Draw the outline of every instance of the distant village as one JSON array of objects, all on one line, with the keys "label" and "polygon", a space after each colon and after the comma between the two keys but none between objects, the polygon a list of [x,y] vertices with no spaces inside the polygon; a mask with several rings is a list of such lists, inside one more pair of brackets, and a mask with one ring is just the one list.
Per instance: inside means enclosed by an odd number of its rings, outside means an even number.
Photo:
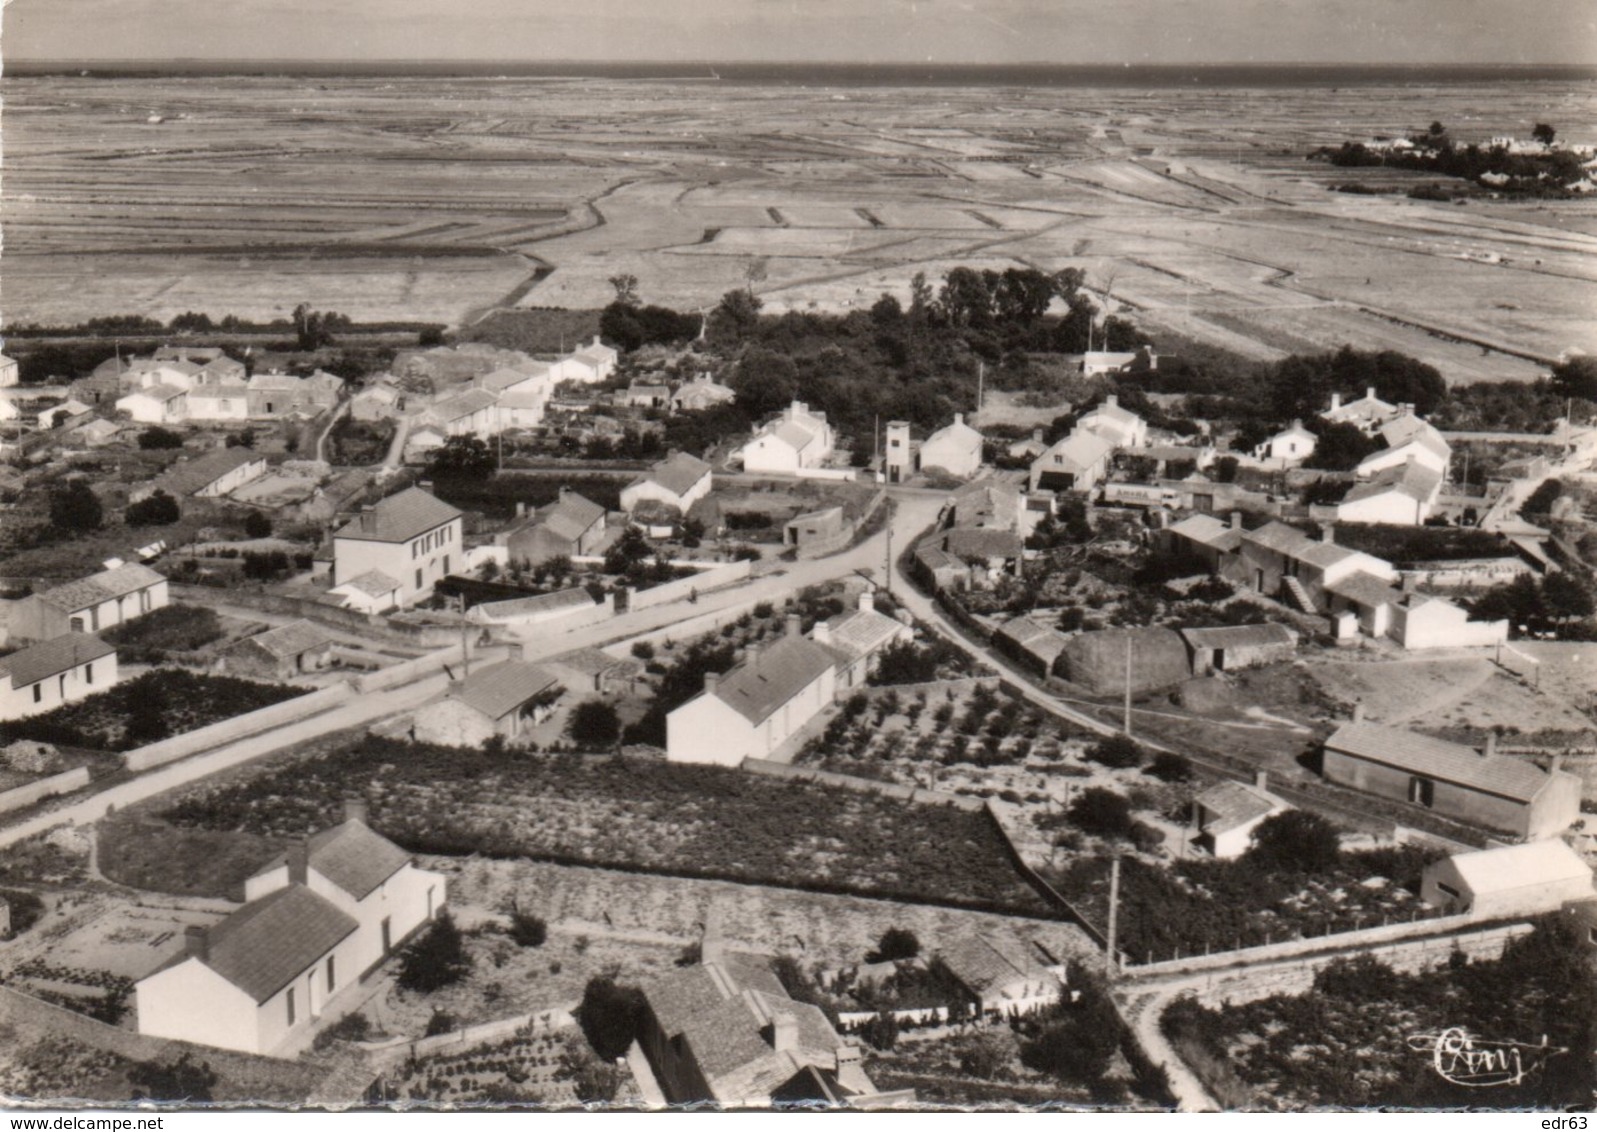
[{"label": "distant village", "polygon": [[[1282,420],[1246,444],[1207,419],[1174,428],[1134,380],[1170,362],[1151,347],[1070,357],[1087,399],[1026,412],[984,395],[931,430],[897,419],[855,436],[804,398],[692,451],[668,444],[668,426],[736,403],[740,393],[690,348],[674,367],[647,366],[596,337],[556,357],[475,344],[402,349],[386,370],[353,378],[179,342],[53,384],[19,384],[17,363],[0,358],[0,487],[9,553],[0,599],[0,842],[19,864],[0,866],[0,1022],[31,1058],[0,1059],[5,1087],[107,1100],[139,1073],[223,1100],[660,1105],[906,1107],[973,1079],[1008,1101],[1118,1096],[1136,1107],[1201,1106],[1214,1089],[1140,1012],[1173,976],[1211,976],[1201,1009],[1260,998],[1248,973],[1291,961],[1314,972],[1367,953],[1496,956],[1531,924],[1567,923],[1597,941],[1597,672],[1588,566],[1566,536],[1597,473],[1597,421],[1564,418],[1548,434],[1449,434],[1375,385],[1332,392],[1315,419]],[[1159,912],[1160,900],[1246,875],[1287,886],[1257,907],[1228,887],[1224,914]],[[1340,470],[1315,466],[1317,446],[1355,434],[1363,454]],[[1483,444],[1503,450],[1484,476],[1464,467]],[[1543,507],[1550,481],[1580,489]]]}]

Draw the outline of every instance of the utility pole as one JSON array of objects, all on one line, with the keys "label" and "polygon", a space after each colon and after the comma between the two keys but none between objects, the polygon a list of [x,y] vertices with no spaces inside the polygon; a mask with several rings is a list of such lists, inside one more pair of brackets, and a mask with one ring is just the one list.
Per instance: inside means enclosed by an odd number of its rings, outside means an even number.
[{"label": "utility pole", "polygon": [[1124,704],[1123,719],[1123,731],[1127,737],[1132,737],[1132,643],[1129,628],[1126,639]]},{"label": "utility pole", "polygon": [[456,596],[457,609],[460,615],[460,625],[462,656],[462,680],[469,676],[469,655],[468,628],[465,613],[465,606],[464,593]]},{"label": "utility pole", "polygon": [[888,594],[892,595],[893,567],[892,544],[892,529],[890,524],[886,529],[885,587]]},{"label": "utility pole", "polygon": [[1108,971],[1112,981],[1120,971],[1117,950],[1117,928],[1121,859],[1120,855],[1117,851],[1112,857],[1111,864],[1107,933]]},{"label": "utility pole", "polygon": [[976,407],[977,414],[981,411],[984,403],[984,361],[978,361],[978,393]]}]

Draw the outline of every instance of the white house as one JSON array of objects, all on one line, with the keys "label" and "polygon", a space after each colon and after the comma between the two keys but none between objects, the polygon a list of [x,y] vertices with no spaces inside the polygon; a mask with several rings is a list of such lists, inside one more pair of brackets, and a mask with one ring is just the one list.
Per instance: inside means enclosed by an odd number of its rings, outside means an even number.
[{"label": "white house", "polygon": [[1419,526],[1432,514],[1441,493],[1442,474],[1416,461],[1378,471],[1367,480],[1355,484],[1337,505],[1338,521]]},{"label": "white house", "polygon": [[245,421],[249,420],[248,383],[240,377],[223,376],[207,379],[189,389],[187,399],[189,419],[209,421]]},{"label": "white house", "polygon": [[1391,607],[1389,635],[1406,649],[1411,650],[1445,647],[1475,647],[1494,646],[1507,641],[1508,622],[1504,620],[1487,622],[1470,620],[1467,610],[1443,598],[1407,592]]},{"label": "white house", "polygon": [[1118,405],[1118,395],[1110,394],[1100,406],[1081,415],[1076,422],[1076,430],[1093,433],[1108,441],[1116,448],[1143,447],[1147,444],[1147,423],[1137,414]]},{"label": "white house", "polygon": [[89,634],[70,633],[20,650],[0,658],[0,720],[13,720],[42,713],[109,688],[118,681],[117,655],[114,647]]},{"label": "white house", "polygon": [[566,358],[564,379],[588,383],[597,383],[608,381],[614,374],[619,358],[618,352],[614,348],[604,345],[599,336],[595,335],[590,343],[582,347]]},{"label": "white house", "polygon": [[1194,799],[1199,831],[1198,842],[1217,859],[1233,859],[1245,853],[1250,846],[1253,831],[1269,816],[1290,808],[1286,803],[1267,792],[1260,783],[1251,786],[1232,781],[1224,781],[1202,792]]},{"label": "white house", "polygon": [[812,632],[812,640],[843,655],[837,668],[835,684],[838,693],[865,685],[870,674],[877,666],[881,651],[893,643],[913,640],[913,630],[907,625],[876,610],[872,593],[867,591],[860,594],[857,608],[816,624]]},{"label": "white house", "polygon": [[1377,430],[1386,446],[1361,460],[1354,473],[1362,479],[1385,470],[1416,463],[1441,476],[1445,475],[1451,458],[1451,448],[1439,431],[1410,411],[1383,423]]},{"label": "white house", "polygon": [[1093,432],[1078,429],[1049,447],[1031,464],[1029,489],[1033,492],[1043,489],[1058,491],[1090,492],[1104,478],[1115,446],[1113,442]]},{"label": "white house", "polygon": [[1288,467],[1300,464],[1313,454],[1317,445],[1317,437],[1302,426],[1301,421],[1295,419],[1289,428],[1284,429],[1270,437],[1254,450],[1255,459],[1270,462],[1280,467]]},{"label": "white house", "polygon": [[983,437],[981,433],[965,423],[963,414],[955,414],[952,424],[931,434],[920,446],[919,464],[923,472],[935,469],[959,478],[968,478],[975,475],[982,465],[983,453]]},{"label": "white house", "polygon": [[60,426],[72,418],[91,411],[91,406],[75,399],[70,399],[64,402],[42,410],[37,415],[37,425],[42,430],[49,430]]},{"label": "white house", "polygon": [[801,469],[819,467],[831,455],[835,441],[834,433],[823,414],[811,412],[805,403],[795,401],[777,418],[763,426],[740,451],[745,471],[755,473],[795,474]]},{"label": "white house", "polygon": [[771,645],[751,647],[745,660],[723,675],[708,674],[704,692],[667,716],[667,756],[670,761],[710,763],[735,767],[748,757],[767,758],[831,703],[835,695],[837,666],[845,657],[839,651],[801,636],[797,616],[789,617],[786,635]]},{"label": "white house", "polygon": [[372,569],[330,587],[328,593],[340,599],[342,607],[370,615],[378,615],[400,607],[402,586],[396,579],[380,570]]},{"label": "white house", "polygon": [[414,486],[387,498],[354,518],[334,534],[334,564],[332,586],[335,590],[355,578],[376,570],[399,583],[399,604],[405,607],[430,596],[436,582],[464,563],[462,512]]},{"label": "white house", "polygon": [[656,464],[647,473],[624,488],[619,495],[622,509],[630,514],[643,500],[652,500],[676,507],[684,516],[692,505],[709,494],[712,487],[712,470],[710,465],[686,453],[673,453],[667,459]]},{"label": "white house", "polygon": [[1087,377],[1122,373],[1151,372],[1157,369],[1158,357],[1151,346],[1145,345],[1136,351],[1090,351],[1082,355],[1081,372]]},{"label": "white house", "polygon": [[138,388],[117,400],[115,406],[118,411],[126,412],[135,422],[151,424],[170,424],[183,422],[187,416],[187,393],[183,388],[166,384],[157,384]]},{"label": "white house", "polygon": [[698,411],[734,401],[736,397],[735,391],[729,387],[713,381],[709,372],[702,372],[692,380],[681,385],[671,397],[671,408],[675,411]]},{"label": "white house", "polygon": [[20,381],[19,370],[19,365],[16,360],[4,355],[0,355],[0,388],[17,385]]},{"label": "white house", "polygon": [[552,713],[563,690],[555,674],[544,668],[517,660],[509,660],[476,670],[450,687],[444,697],[416,711],[413,730],[417,741],[464,747],[480,746],[496,736],[510,742],[517,742]]},{"label": "white house", "polygon": [[1589,900],[1594,896],[1592,870],[1572,848],[1557,837],[1453,855],[1428,865],[1422,872],[1421,897],[1426,903],[1450,913],[1468,914],[1477,919],[1517,917],[1558,910],[1567,901]]},{"label": "white house", "polygon": [[182,956],[135,984],[139,1033],[257,1054],[290,1054],[304,1043],[317,1019],[340,1015],[361,1003],[360,980],[444,907],[447,897],[445,876],[417,868],[410,855],[367,828],[360,806],[352,806],[348,820],[299,844],[245,882],[245,905],[211,928],[189,927]]},{"label": "white house", "polygon": [[169,604],[168,580],[157,572],[137,563],[119,563],[96,574],[31,595],[13,604],[9,629],[13,640],[43,641],[73,633],[95,633],[111,629]]},{"label": "white house", "polygon": [[471,389],[436,404],[423,413],[423,421],[441,429],[447,437],[468,435],[487,440],[500,431],[497,395],[481,389]]},{"label": "white house", "polygon": [[139,501],[159,490],[179,499],[190,496],[206,498],[220,498],[266,474],[268,463],[265,455],[244,447],[223,447],[174,464],[158,477],[134,488],[130,493],[130,500]]},{"label": "white house", "polygon": [[1399,407],[1376,397],[1375,387],[1367,387],[1365,396],[1344,403],[1339,393],[1332,393],[1329,409],[1320,415],[1326,422],[1353,424],[1368,435],[1374,435],[1384,423],[1399,414]]}]

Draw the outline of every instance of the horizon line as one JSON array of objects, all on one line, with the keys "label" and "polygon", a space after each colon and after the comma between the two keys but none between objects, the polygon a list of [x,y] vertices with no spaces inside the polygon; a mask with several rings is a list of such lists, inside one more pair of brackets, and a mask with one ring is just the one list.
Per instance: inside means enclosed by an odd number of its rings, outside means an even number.
[{"label": "horizon line", "polygon": [[436,57],[261,57],[153,56],[149,57],[40,57],[2,58],[5,64],[51,65],[82,64],[115,65],[194,63],[237,65],[421,64],[434,65],[589,66],[708,67],[721,66],[962,67],[985,68],[1040,67],[1089,67],[1109,69],[1157,68],[1337,68],[1360,69],[1408,68],[1433,70],[1478,67],[1525,69],[1556,67],[1588,69],[1597,72],[1597,61],[1522,61],[1482,60],[1423,62],[1404,60],[1373,61],[1249,60],[1176,62],[1147,60],[1108,62],[1023,60],[1005,61],[875,60],[809,59],[781,60],[746,58],[654,59]]}]

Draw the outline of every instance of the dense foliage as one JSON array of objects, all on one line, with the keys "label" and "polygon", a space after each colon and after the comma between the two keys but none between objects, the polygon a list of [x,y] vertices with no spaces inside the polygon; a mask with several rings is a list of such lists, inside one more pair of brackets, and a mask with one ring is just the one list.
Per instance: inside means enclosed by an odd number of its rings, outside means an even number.
[{"label": "dense foliage", "polygon": [[96,530],[101,526],[103,519],[103,507],[86,481],[82,479],[73,479],[51,493],[49,505],[50,524],[61,531],[84,532]]},{"label": "dense foliage", "polygon": [[607,1061],[612,1061],[625,1055],[632,1042],[639,1036],[647,1008],[642,991],[635,987],[617,983],[612,975],[600,975],[590,980],[585,987],[581,1002],[574,1014],[594,1052]]},{"label": "dense foliage", "polygon": [[457,982],[468,974],[472,963],[465,951],[462,935],[447,908],[439,914],[428,928],[402,951],[396,981],[401,989],[430,993]]},{"label": "dense foliage", "polygon": [[101,635],[107,642],[116,645],[120,663],[160,664],[173,654],[187,654],[222,638],[223,630],[219,616],[209,607],[171,604],[105,631]]},{"label": "dense foliage", "polygon": [[124,522],[130,527],[161,525],[169,525],[178,521],[182,517],[178,501],[163,490],[158,489],[145,499],[132,503],[124,511]]}]

